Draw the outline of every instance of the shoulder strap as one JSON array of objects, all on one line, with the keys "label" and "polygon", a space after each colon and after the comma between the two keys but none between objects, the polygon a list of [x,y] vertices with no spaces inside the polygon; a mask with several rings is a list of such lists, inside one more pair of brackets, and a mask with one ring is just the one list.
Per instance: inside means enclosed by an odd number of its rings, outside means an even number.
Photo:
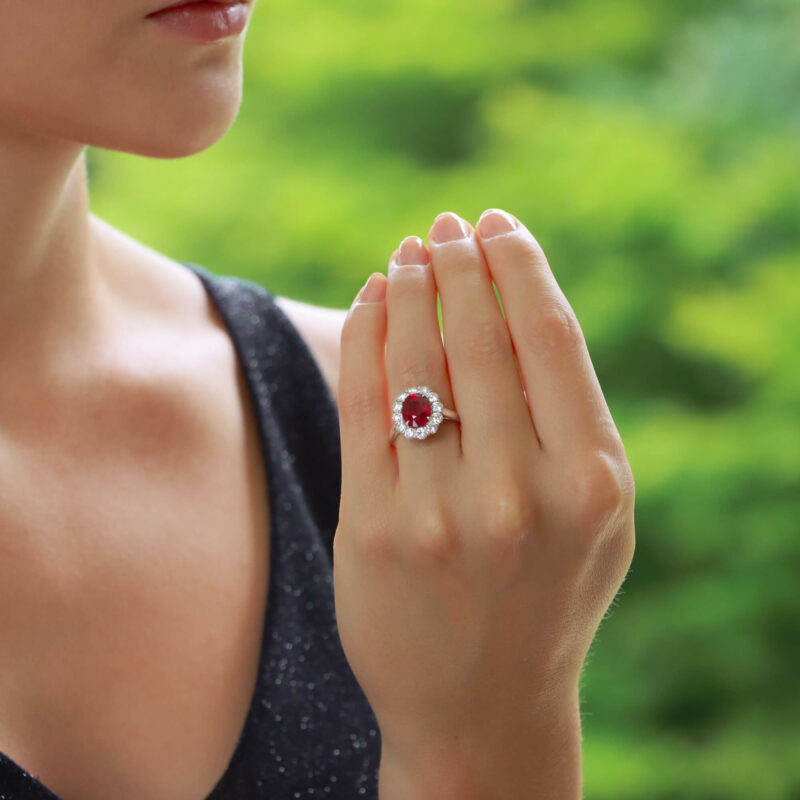
[{"label": "shoulder strap", "polygon": [[247,379],[253,405],[257,412],[263,452],[273,454],[268,467],[279,471],[288,467],[325,539],[325,545],[332,559],[332,541],[338,521],[341,486],[341,460],[338,412],[334,398],[310,349],[293,323],[274,300],[274,294],[260,284],[235,276],[219,276],[196,264],[182,262],[198,274],[228,328]]}]

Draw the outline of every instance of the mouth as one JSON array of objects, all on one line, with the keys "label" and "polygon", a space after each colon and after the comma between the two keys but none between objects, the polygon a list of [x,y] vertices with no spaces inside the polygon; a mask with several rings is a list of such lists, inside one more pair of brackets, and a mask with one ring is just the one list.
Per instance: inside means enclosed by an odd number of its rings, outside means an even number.
[{"label": "mouth", "polygon": [[235,5],[248,4],[251,0],[179,0],[178,2],[172,3],[161,7],[147,14],[148,17],[158,14],[164,11],[177,9],[186,6],[218,6],[222,7]]}]

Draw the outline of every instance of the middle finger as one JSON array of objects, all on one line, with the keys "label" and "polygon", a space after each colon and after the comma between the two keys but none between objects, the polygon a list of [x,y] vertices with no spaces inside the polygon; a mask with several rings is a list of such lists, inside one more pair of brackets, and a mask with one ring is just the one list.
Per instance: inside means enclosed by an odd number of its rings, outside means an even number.
[{"label": "middle finger", "polygon": [[429,247],[437,287],[441,300],[445,349],[456,409],[461,419],[461,446],[465,457],[496,464],[522,445],[527,451],[538,444],[521,382],[510,336],[492,287],[489,270],[470,226],[457,215],[447,212],[437,217],[429,232]]}]

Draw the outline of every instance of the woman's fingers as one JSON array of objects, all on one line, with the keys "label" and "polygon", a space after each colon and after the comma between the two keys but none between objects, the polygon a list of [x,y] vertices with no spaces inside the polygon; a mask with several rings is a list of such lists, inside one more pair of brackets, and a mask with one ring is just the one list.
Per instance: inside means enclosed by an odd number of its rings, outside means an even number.
[{"label": "woman's fingers", "polygon": [[[340,371],[337,394],[340,428],[342,467],[342,495],[355,498],[365,491],[377,492],[390,491],[396,477],[396,468],[388,442],[390,431],[389,402],[387,394],[385,360],[386,315],[385,294],[387,279],[382,273],[373,273],[361,293],[354,301],[343,324],[341,338]],[[346,503],[343,508],[351,508],[358,504]],[[374,497],[370,504],[375,507]]]},{"label": "woman's fingers", "polygon": [[542,250],[529,230],[515,218],[497,209],[488,209],[478,221],[476,233],[501,299],[519,363],[535,427],[543,448],[563,451],[573,449],[581,442],[590,446],[617,446],[618,434],[594,370],[579,323],[566,297],[558,285]]},{"label": "woman's fingers", "polygon": [[[445,408],[453,408],[452,399],[437,312],[436,288],[427,248],[418,236],[410,236],[405,238],[389,262],[387,294],[387,378],[391,403],[402,392],[416,386],[427,386],[438,394]],[[456,423],[443,420],[436,432],[423,440],[411,439],[399,435],[395,441],[400,479],[423,485],[454,464],[461,454],[459,429]]]},{"label": "woman's fingers", "polygon": [[[395,265],[397,250],[390,261],[390,277],[374,272],[369,283],[378,292],[371,303],[368,291],[353,303],[342,330],[338,397],[342,443],[343,495],[351,483],[354,492],[378,482],[389,488],[403,472],[409,481],[428,481],[432,470],[438,474],[461,453],[488,465],[507,462],[512,454],[538,452],[537,436],[543,448],[564,452],[582,446],[616,449],[621,442],[593,367],[579,323],[532,234],[515,218],[492,208],[483,214],[475,232],[455,214],[439,214],[429,234],[430,255],[417,237],[407,237],[403,244],[405,264]],[[397,461],[387,440],[392,431],[391,405],[398,394],[414,385],[427,385],[439,394],[443,403],[460,413],[460,425],[444,420],[438,432],[424,440],[396,439]],[[436,305],[437,289],[442,301],[444,348],[441,341]],[[491,283],[498,287],[506,318],[501,313]]]},{"label": "woman's fingers", "polygon": [[461,419],[461,446],[465,457],[479,459],[488,465],[506,460],[511,453],[521,449],[528,454],[538,447],[530,414],[524,397],[510,337],[493,289],[487,266],[472,229],[457,215],[448,212],[438,215],[431,229],[428,238],[436,284],[441,298],[445,348],[456,409]]}]

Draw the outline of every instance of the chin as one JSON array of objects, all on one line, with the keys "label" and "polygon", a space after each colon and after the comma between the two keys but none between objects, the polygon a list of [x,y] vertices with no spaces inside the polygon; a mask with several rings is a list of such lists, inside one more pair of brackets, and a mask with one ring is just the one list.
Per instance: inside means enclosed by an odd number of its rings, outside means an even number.
[{"label": "chin", "polygon": [[182,81],[178,78],[168,81],[153,91],[140,94],[124,103],[116,99],[80,140],[94,147],[121,151],[148,157],[169,159],[185,157],[207,149],[222,138],[235,122],[241,104],[242,94],[241,68],[234,73],[197,75]]},{"label": "chin", "polygon": [[238,102],[231,102],[227,107],[211,109],[207,107],[183,109],[176,119],[175,108],[162,115],[154,114],[150,125],[145,127],[131,126],[123,132],[86,143],[96,147],[121,151],[152,158],[171,159],[189,156],[206,150],[222,138],[232,126],[237,116]]},{"label": "chin", "polygon": [[0,0],[0,117],[0,127],[16,134],[126,152],[157,158],[179,158],[205,150],[225,135],[237,117],[242,95],[245,32],[211,43],[188,42],[159,29],[144,13],[159,5],[158,0],[39,0],[29,3]]},{"label": "chin", "polygon": [[147,92],[94,92],[91,98],[72,98],[64,105],[62,97],[53,96],[46,102],[37,101],[0,115],[6,128],[20,135],[134,154],[152,158],[173,159],[192,155],[209,148],[224,136],[236,121],[242,97],[242,85],[239,77],[218,75],[216,79],[206,83],[195,81]]}]

